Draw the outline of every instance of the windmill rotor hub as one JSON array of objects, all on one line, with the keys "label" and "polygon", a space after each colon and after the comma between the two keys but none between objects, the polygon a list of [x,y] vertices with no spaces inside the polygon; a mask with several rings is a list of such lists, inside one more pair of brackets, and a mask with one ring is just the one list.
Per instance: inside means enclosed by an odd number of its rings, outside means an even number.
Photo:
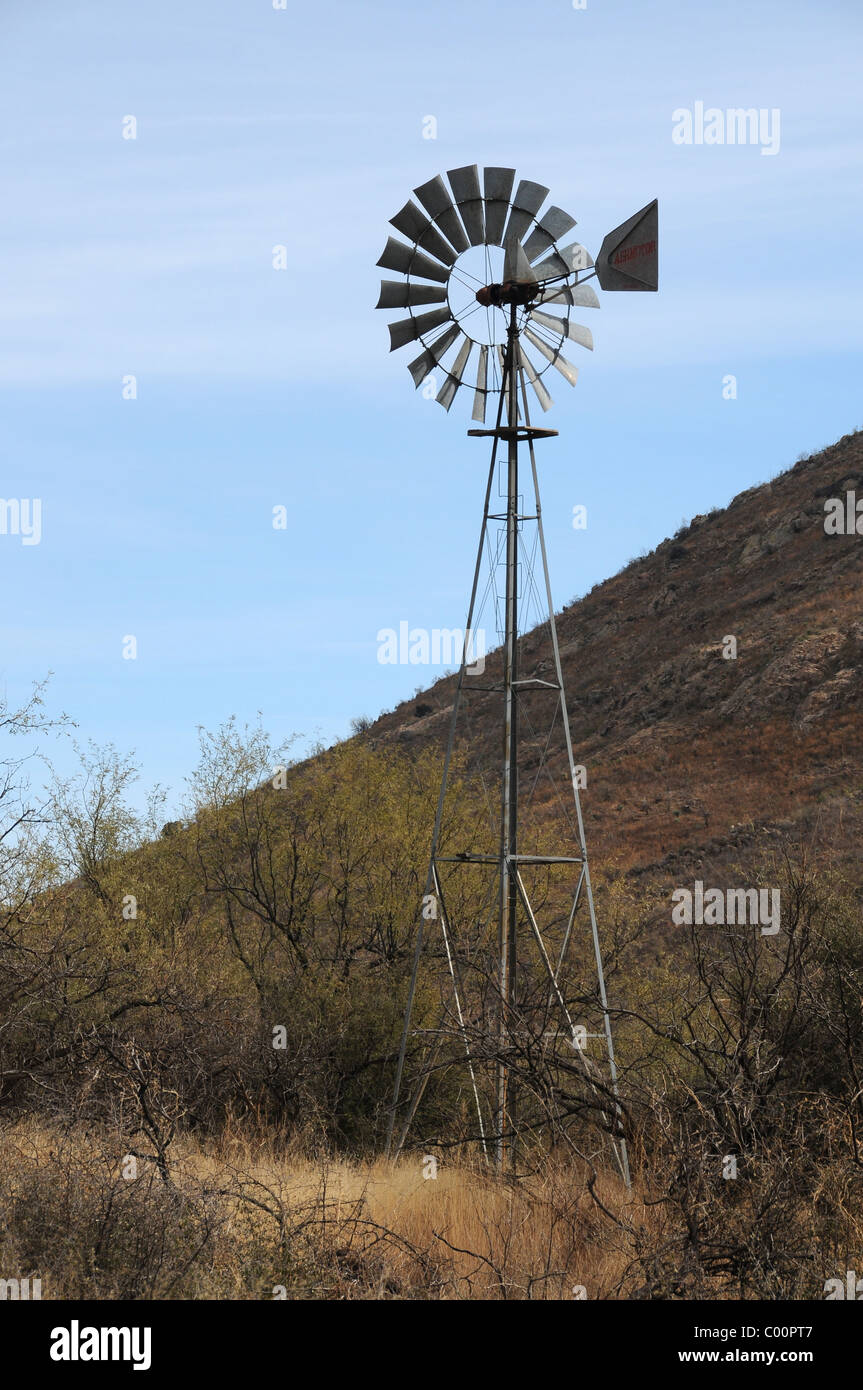
[{"label": "windmill rotor hub", "polygon": [[509,280],[502,283],[494,283],[483,287],[476,292],[475,299],[481,305],[487,307],[500,307],[507,305],[527,306],[535,300],[539,291],[538,281],[532,280],[522,282]]}]

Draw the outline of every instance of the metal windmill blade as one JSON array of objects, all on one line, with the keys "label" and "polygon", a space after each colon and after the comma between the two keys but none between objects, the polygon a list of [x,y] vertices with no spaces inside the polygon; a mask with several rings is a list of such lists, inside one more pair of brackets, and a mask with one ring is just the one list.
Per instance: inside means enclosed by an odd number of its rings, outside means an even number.
[{"label": "metal windmill blade", "polygon": [[520,242],[549,192],[548,188],[528,180],[521,180],[512,201],[512,206],[504,237],[504,244],[514,239]]},{"label": "metal windmill blade", "polygon": [[486,403],[488,395],[487,380],[488,354],[488,345],[482,344],[479,350],[479,357],[472,415],[472,419],[481,423],[485,423]]},{"label": "metal windmill blade", "polygon": [[591,284],[576,284],[562,287],[553,285],[541,292],[536,300],[537,304],[550,303],[560,303],[573,306],[599,308],[601,303]]},{"label": "metal windmill blade", "polygon": [[538,289],[536,278],[529,263],[525,250],[519,240],[513,237],[507,237],[505,244],[505,249],[503,277],[505,283],[517,283],[523,285],[533,285]]},{"label": "metal windmill blade", "polygon": [[564,357],[559,351],[555,351],[528,326],[523,329],[525,337],[546,359],[552,365],[569,381],[572,386],[577,385],[578,369]]},{"label": "metal windmill blade", "polygon": [[382,268],[447,284],[449,277],[449,271],[447,267],[434,261],[414,248],[406,245],[394,238],[390,237],[382,254],[376,264]]},{"label": "metal windmill blade", "polygon": [[461,331],[457,324],[452,324],[430,347],[426,348],[422,354],[407,366],[418,389],[422,383],[439,363],[445,354],[458,337]]},{"label": "metal windmill blade", "polygon": [[[505,351],[502,345],[497,345],[496,350],[497,357],[501,375],[502,390],[503,384],[506,378],[506,356]],[[522,417],[520,402],[517,398],[517,419],[520,421]]]},{"label": "metal windmill blade", "polygon": [[381,281],[381,293],[376,308],[404,308],[433,303],[447,303],[447,289],[402,281]]},{"label": "metal windmill blade", "polygon": [[553,404],[553,400],[544,384],[541,380],[534,367],[521,345],[519,345],[519,365],[524,372],[532,388],[543,411],[547,412]]},{"label": "metal windmill blade", "polygon": [[542,262],[533,267],[534,272],[538,280],[555,280],[559,281],[572,273],[570,268],[558,251],[553,251],[550,256],[546,257]]},{"label": "metal windmill blade", "polygon": [[467,251],[469,243],[457,212],[441,176],[437,176],[414,190],[416,196],[457,253]]},{"label": "metal windmill blade", "polygon": [[567,318],[563,320],[538,310],[533,310],[529,316],[528,322],[537,323],[553,332],[559,335],[561,342],[566,338],[576,342],[593,351],[593,339],[591,331],[586,327],[572,322]]},{"label": "metal windmill blade", "polygon": [[429,333],[434,329],[450,321],[452,317],[448,308],[434,310],[423,315],[402,320],[390,325],[391,351],[403,346]]},{"label": "metal windmill blade", "polygon": [[485,229],[484,206],[479,179],[478,167],[473,165],[449,171],[447,175],[460,216],[471,246],[483,245],[485,241]]},{"label": "metal windmill blade", "polygon": [[468,361],[474,345],[470,339],[463,335],[464,339],[445,381],[437,394],[436,399],[448,413],[457,392],[463,381]]},{"label": "metal windmill blade", "polygon": [[589,269],[595,265],[593,259],[585,247],[578,243],[572,243],[566,247],[557,249],[551,256],[531,268],[538,279],[559,277],[561,273],[566,275]]},{"label": "metal windmill blade", "polygon": [[566,235],[576,224],[576,219],[558,207],[552,206],[544,214],[533,231],[524,242],[524,248],[528,261],[533,261],[550,251],[562,237]]},{"label": "metal windmill blade", "polygon": [[456,259],[456,252],[436,229],[425,215],[409,200],[402,209],[390,220],[392,225],[405,236],[416,243],[418,247],[448,266],[452,265]]},{"label": "metal windmill blade", "polygon": [[501,167],[489,167],[484,170],[485,216],[485,240],[487,245],[503,246],[504,231],[512,188],[515,177],[515,170]]}]

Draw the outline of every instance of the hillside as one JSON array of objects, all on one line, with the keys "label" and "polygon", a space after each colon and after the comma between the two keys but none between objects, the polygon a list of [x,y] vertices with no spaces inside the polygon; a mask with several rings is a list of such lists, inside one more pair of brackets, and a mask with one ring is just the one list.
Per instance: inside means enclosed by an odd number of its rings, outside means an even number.
[{"label": "hillside", "polygon": [[[576,757],[589,770],[584,802],[587,832],[593,855],[612,855],[623,867],[641,872],[681,864],[710,865],[784,832],[806,839],[814,832],[849,866],[859,840],[863,799],[858,767],[863,669],[863,621],[860,614],[863,537],[825,534],[825,500],[855,490],[863,498],[863,433],[857,432],[734,498],[727,508],[703,515],[558,614],[558,629]],[[417,699],[406,701],[371,725],[370,739],[414,746],[443,744],[456,683],[452,676],[435,683],[420,699],[433,712],[416,717]],[[499,744],[499,696],[472,696],[473,757],[493,769]],[[541,675],[552,670],[550,639],[545,627],[521,638],[522,668]],[[737,659],[723,657],[724,638],[736,637]],[[499,651],[488,658],[487,672],[500,677]],[[551,754],[560,760],[563,745],[558,725]]]}]

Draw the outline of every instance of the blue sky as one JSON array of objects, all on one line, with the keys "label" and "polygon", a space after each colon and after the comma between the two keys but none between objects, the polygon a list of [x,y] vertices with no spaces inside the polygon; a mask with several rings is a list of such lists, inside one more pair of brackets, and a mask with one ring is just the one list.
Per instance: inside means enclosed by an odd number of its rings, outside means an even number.
[{"label": "blue sky", "polygon": [[[604,233],[656,196],[660,204],[661,287],[658,295],[601,294],[593,355],[573,347],[581,373],[575,392],[561,381],[547,424],[561,431],[540,453],[548,547],[558,607],[691,518],[788,466],[800,455],[862,425],[863,309],[858,246],[863,205],[859,75],[863,14],[856,0],[729,0],[723,5],[637,0],[560,0],[302,5],[249,0],[41,5],[7,0],[0,15],[0,177],[3,199],[0,311],[0,497],[42,499],[41,543],[0,534],[0,680],[12,700],[51,669],[51,703],[77,720],[80,736],[135,751],[146,779],[180,790],[196,758],[196,726],[261,717],[278,741],[296,734],[297,749],[346,734],[352,715],[379,713],[433,680],[438,670],[378,664],[376,634],[381,627],[462,625],[487,467],[484,445],[466,437],[469,410],[459,398],[450,415],[412,389],[409,349],[389,355],[386,315],[374,312],[388,220],[425,179],[467,163],[512,165],[579,219],[575,235],[596,254]],[[781,140],[775,157],[752,146],[674,144],[671,113],[695,105],[779,109]],[[588,506],[588,530],[571,529],[572,506]],[[288,246],[289,269],[272,269],[275,244]],[[136,375],[137,400],[122,399],[122,378]],[[272,508],[288,507],[287,529],[272,529]],[[722,399],[725,375],[737,376],[737,400]],[[138,658],[122,659],[125,635],[137,636]],[[126,116],[136,117],[137,139],[121,138]],[[422,138],[426,116],[436,117],[437,139]]]}]

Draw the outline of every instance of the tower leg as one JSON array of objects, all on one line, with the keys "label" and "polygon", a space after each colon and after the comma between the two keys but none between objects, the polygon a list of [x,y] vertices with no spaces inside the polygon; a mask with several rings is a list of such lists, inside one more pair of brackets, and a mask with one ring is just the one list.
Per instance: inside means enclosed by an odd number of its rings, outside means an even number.
[{"label": "tower leg", "polygon": [[[472,632],[495,473],[497,462],[498,438],[496,433],[493,444],[485,494],[484,506],[465,632],[464,644],[451,717],[432,838],[432,843],[424,897],[434,892],[437,879],[436,861],[445,799],[465,676],[468,664],[470,636]],[[387,1158],[399,1156],[419,1098],[415,1093],[402,1134],[394,1151],[393,1142],[411,1023],[424,937],[425,920],[421,914],[418,928],[404,1021],[398,1056],[384,1152]],[[502,388],[495,429],[499,431],[506,394]],[[485,1150],[485,1139],[481,1132],[482,1145]]]},{"label": "tower leg", "polygon": [[[618,1124],[622,1121],[616,1065],[605,983],[603,962],[597,924],[575,762],[564,685],[544,534],[538,478],[533,440],[528,438],[529,452],[535,496],[538,533],[545,586],[556,678],[559,688],[561,713],[576,814],[580,850],[582,858],[582,873],[573,908],[574,915],[582,882],[586,891],[610,1074]],[[621,1134],[613,1142],[616,1159],[627,1189],[631,1187],[631,1178],[625,1137]],[[521,386],[526,425],[529,421],[526,389],[522,373]],[[558,967],[559,972],[569,938],[571,918]]]},{"label": "tower leg", "polygon": [[506,531],[506,579],[503,684],[504,706],[501,821],[499,930],[498,934],[500,984],[497,1074],[496,1164],[499,1173],[504,1169],[509,1148],[514,1159],[514,1097],[510,1090],[509,1070],[505,1062],[508,1032],[515,994],[518,895],[516,882],[518,842],[518,714],[516,690],[518,651],[518,446],[518,384],[516,357],[518,346],[516,306],[511,305],[504,381],[509,425]]}]

